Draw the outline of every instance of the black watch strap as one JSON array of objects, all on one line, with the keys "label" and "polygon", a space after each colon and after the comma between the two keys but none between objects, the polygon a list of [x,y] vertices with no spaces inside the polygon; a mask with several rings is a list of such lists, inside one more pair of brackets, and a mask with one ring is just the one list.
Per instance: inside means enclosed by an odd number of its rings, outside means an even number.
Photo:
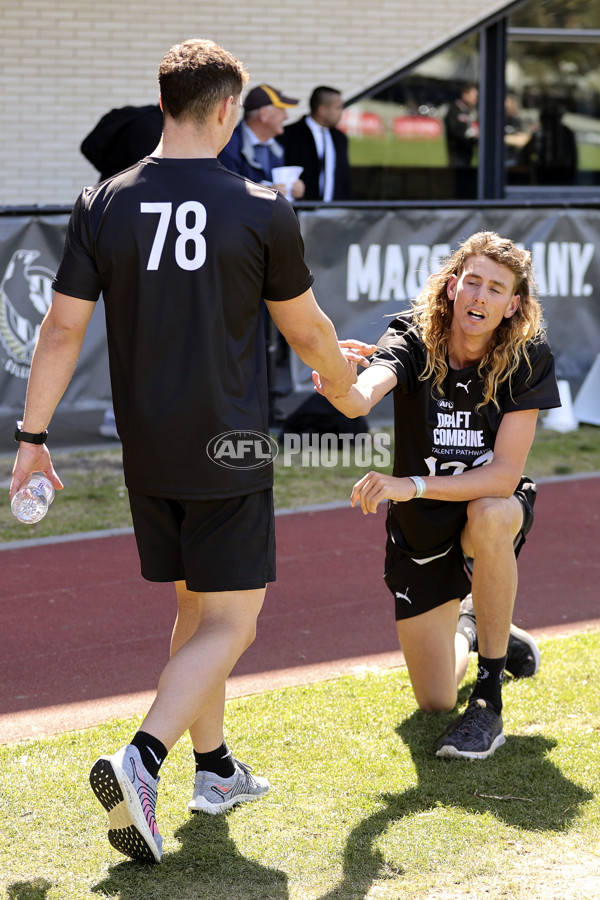
[{"label": "black watch strap", "polygon": [[48,430],[37,434],[23,431],[22,425],[23,425],[22,421],[18,421],[16,424],[15,436],[15,441],[20,442],[24,442],[39,445],[46,443],[48,435]]}]

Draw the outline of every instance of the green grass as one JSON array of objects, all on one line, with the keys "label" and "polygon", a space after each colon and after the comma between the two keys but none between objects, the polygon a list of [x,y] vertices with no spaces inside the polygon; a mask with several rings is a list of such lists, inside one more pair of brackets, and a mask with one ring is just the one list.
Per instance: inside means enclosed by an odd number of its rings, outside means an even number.
[{"label": "green grass", "polygon": [[[131,518],[122,469],[121,449],[90,452],[57,452],[52,454],[53,463],[66,488],[57,493],[46,517],[34,525],[22,525],[12,515],[7,501],[0,508],[0,542],[87,532],[114,528],[131,527]],[[0,482],[5,486],[6,496],[13,459],[0,460]]]},{"label": "green grass", "polygon": [[[385,166],[446,168],[449,164],[448,155],[445,140],[443,136],[438,139],[400,139],[391,134],[372,137],[363,137],[351,136],[349,140],[349,156],[352,166]],[[594,144],[578,142],[578,170],[597,172],[600,168],[600,148]],[[476,165],[476,158],[472,163]]]},{"label": "green grass", "polygon": [[444,137],[437,140],[427,140],[419,139],[401,140],[389,134],[372,138],[351,137],[349,141],[349,156],[351,164],[355,166],[369,166],[373,165],[444,168],[448,166],[448,156]]},{"label": "green grass", "polygon": [[[93,452],[53,453],[53,462],[66,487],[64,491],[59,492],[47,516],[38,525],[24,526],[13,518],[6,502],[0,508],[0,543],[18,540],[86,532],[101,529],[131,527],[131,520],[122,471],[120,449]],[[353,484],[369,471],[370,465],[344,465],[340,463],[334,467],[309,465],[303,466],[299,455],[285,461],[282,451],[275,462],[275,509],[287,509],[332,502],[348,502]],[[600,427],[582,425],[575,431],[562,434],[539,427],[526,469],[528,476],[535,478],[600,471]],[[0,459],[0,484],[8,487],[13,459]],[[391,466],[374,466],[382,471],[391,472]],[[381,456],[374,450],[372,460],[377,460]]]},{"label": "green grass", "polygon": [[188,817],[185,807],[193,777],[190,745],[186,737],[172,752],[162,770],[157,816],[165,841],[163,863],[154,868],[120,858],[106,843],[105,815],[87,786],[87,773],[98,752],[113,752],[137,727],[140,719],[110,722],[97,728],[0,748],[2,799],[0,806],[0,896],[12,900],[91,900],[104,897],[125,900],[375,900],[556,900],[597,897],[600,893],[598,771],[598,736],[600,729],[600,631],[542,641],[542,666],[536,678],[505,684],[506,745],[490,760],[474,763],[436,759],[431,748],[452,714],[427,715],[416,710],[405,669],[370,671],[311,686],[296,687],[227,702],[227,738],[237,754],[271,779],[272,789],[267,798],[218,817]]},{"label": "green grass", "polygon": [[576,430],[562,434],[538,425],[535,440],[529,455],[526,467],[527,474],[536,479],[547,478],[555,476],[600,472],[600,427],[581,424]]}]

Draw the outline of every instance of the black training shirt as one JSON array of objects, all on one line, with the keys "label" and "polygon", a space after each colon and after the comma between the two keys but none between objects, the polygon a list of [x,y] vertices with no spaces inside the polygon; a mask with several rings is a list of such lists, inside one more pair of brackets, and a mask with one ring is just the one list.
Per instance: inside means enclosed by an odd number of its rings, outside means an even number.
[{"label": "black training shirt", "polygon": [[131,490],[152,495],[194,498],[222,498],[252,493],[272,485],[272,466],[228,468],[216,464],[207,454],[207,445],[217,435],[232,431],[268,433],[268,399],[262,298],[282,302],[303,294],[314,280],[303,259],[303,244],[294,210],[279,193],[229,172],[215,159],[147,158],[97,186],[84,189],[76,203],[70,222],[63,257],[53,286],[57,292],[92,302],[104,296],[112,392],[117,426],[123,445],[126,484]]},{"label": "black training shirt", "polygon": [[[433,389],[433,379],[419,380],[426,363],[426,348],[412,326],[411,312],[398,316],[390,325],[378,343],[378,349],[371,359],[371,365],[383,365],[393,370],[398,382],[393,391],[395,456],[393,474],[398,477],[414,475],[454,475],[492,461],[496,436],[504,414],[518,410],[545,409],[560,406],[553,355],[548,344],[544,341],[528,345],[531,369],[523,358],[510,381],[500,385],[497,395],[499,410],[491,402],[476,410],[483,397],[483,379],[477,375],[477,364],[461,370],[448,369],[442,398]],[[425,499],[391,504],[391,512],[400,525],[409,548],[416,551],[425,550],[443,543],[462,523],[467,503]]]}]

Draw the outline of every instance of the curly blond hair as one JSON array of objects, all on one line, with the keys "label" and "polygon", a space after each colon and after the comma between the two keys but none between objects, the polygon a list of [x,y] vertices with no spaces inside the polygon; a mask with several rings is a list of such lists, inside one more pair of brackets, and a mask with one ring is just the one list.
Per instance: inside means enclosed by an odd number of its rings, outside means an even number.
[{"label": "curly blond hair", "polygon": [[415,327],[427,350],[427,364],[421,376],[422,381],[433,376],[434,389],[443,397],[443,385],[448,372],[448,356],[453,307],[447,293],[447,284],[452,275],[460,276],[468,259],[475,256],[484,256],[510,269],[516,277],[515,293],[520,296],[520,304],[512,317],[504,318],[495,331],[489,346],[478,366],[478,375],[483,379],[484,385],[482,406],[490,402],[499,408],[496,396],[499,386],[513,375],[522,359],[530,366],[528,346],[541,340],[545,334],[541,305],[538,298],[530,253],[517,247],[511,240],[502,238],[496,232],[484,231],[473,235],[463,242],[440,270],[429,277],[423,291],[412,303]]}]

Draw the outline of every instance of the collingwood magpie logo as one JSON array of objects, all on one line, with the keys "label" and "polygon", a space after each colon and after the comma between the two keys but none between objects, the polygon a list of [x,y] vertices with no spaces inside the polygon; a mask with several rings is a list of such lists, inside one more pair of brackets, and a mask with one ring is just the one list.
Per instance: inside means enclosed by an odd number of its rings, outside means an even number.
[{"label": "collingwood magpie logo", "polygon": [[27,379],[34,349],[42,320],[51,302],[54,272],[43,266],[34,264],[41,252],[35,250],[20,249],[14,252],[0,281],[0,342],[8,357],[4,364],[4,370],[19,378]]}]

